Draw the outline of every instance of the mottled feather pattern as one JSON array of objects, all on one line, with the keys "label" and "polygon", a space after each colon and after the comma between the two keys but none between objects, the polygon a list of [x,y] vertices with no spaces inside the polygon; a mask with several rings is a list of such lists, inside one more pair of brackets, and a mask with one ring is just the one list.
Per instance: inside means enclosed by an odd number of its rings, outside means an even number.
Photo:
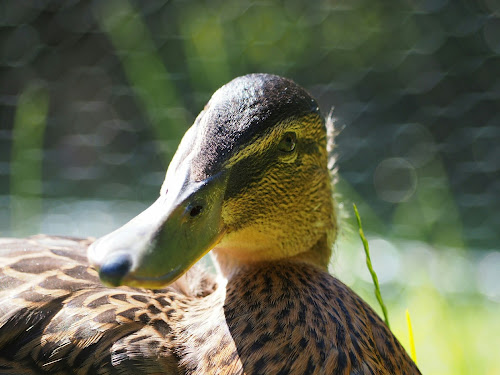
[{"label": "mottled feather pattern", "polygon": [[4,240],[0,245],[0,374],[193,374],[419,374],[418,370],[385,325],[367,304],[341,282],[315,266],[288,262],[277,262],[246,267],[233,276],[225,288],[218,288],[211,278],[199,270],[186,274],[188,285],[199,284],[202,288],[186,292],[181,280],[168,289],[155,291],[124,287],[108,288],[101,285],[94,270],[88,268],[84,254],[90,241],[38,236],[23,240]]},{"label": "mottled feather pattern", "polygon": [[338,280],[315,266],[284,261],[258,265],[242,270],[230,280],[225,289],[220,289],[206,298],[211,306],[210,313],[197,303],[187,307],[186,319],[191,323],[175,334],[179,340],[179,355],[187,374],[278,374],[282,375],[315,374],[414,374],[420,373],[405,351],[386,326],[371,308],[350,289]]},{"label": "mottled feather pattern", "polygon": [[186,296],[182,280],[164,291],[154,291],[124,287],[118,288],[107,288],[100,283],[96,271],[87,266],[86,249],[91,241],[43,236],[37,236],[26,239],[5,239],[0,241],[0,374],[30,373],[65,374],[129,374],[178,373],[177,359],[172,350],[172,331],[169,321],[169,311],[182,309],[180,297],[191,298],[211,292],[215,285],[209,277],[195,270],[199,275],[187,274],[205,289],[196,290],[191,296]]}]

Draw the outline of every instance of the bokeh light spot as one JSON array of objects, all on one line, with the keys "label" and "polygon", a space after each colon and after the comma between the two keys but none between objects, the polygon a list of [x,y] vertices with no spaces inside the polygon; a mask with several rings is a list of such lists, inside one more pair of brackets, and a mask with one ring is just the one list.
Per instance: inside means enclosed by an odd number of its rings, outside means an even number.
[{"label": "bokeh light spot", "polygon": [[382,161],[377,167],[374,174],[374,185],[378,196],[381,199],[388,202],[395,203],[406,201],[413,195],[416,190],[417,184],[417,177],[415,169],[412,164],[405,159],[401,158],[389,158]]}]

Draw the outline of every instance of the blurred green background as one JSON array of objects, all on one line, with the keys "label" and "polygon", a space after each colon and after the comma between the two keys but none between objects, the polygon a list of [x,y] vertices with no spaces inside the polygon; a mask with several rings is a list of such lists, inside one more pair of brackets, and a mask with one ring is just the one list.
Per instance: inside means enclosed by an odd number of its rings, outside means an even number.
[{"label": "blurred green background", "polygon": [[372,257],[389,310],[392,328],[405,346],[409,347],[404,310],[408,307],[412,316],[419,366],[424,374],[500,374],[500,254],[498,250],[500,217],[500,0],[396,0],[389,3],[381,0],[319,1],[75,1],[0,1],[0,236],[20,236],[39,232],[80,236],[100,236],[129,220],[156,198],[167,164],[184,132],[215,90],[234,77],[253,72],[276,73],[296,80],[316,97],[325,115],[332,109],[339,131],[337,146],[340,181],[337,188],[345,216],[331,270],[377,308],[353,218],[351,202],[358,204],[372,250]]}]

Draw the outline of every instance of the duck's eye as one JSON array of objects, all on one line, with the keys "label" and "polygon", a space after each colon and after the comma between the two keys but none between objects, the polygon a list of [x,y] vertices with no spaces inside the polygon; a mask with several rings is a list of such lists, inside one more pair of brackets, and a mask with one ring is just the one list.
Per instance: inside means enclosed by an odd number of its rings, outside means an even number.
[{"label": "duck's eye", "polygon": [[278,149],[283,152],[290,152],[294,150],[296,146],[296,134],[293,132],[289,132],[285,133],[278,146]]}]

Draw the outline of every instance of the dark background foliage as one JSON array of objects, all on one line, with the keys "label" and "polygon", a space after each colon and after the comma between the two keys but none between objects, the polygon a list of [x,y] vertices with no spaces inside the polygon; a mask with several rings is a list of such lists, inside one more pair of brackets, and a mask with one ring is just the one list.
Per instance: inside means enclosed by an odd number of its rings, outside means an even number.
[{"label": "dark background foliage", "polygon": [[496,248],[500,223],[499,203],[500,133],[500,5],[496,0],[468,1],[385,1],[238,1],[162,1],[128,2],[54,1],[3,1],[0,6],[0,191],[3,198],[2,233],[9,234],[11,177],[16,169],[10,162],[20,154],[13,151],[14,127],[20,96],[25,91],[47,95],[46,127],[42,133],[42,188],[30,191],[30,177],[22,178],[14,194],[49,198],[154,200],[164,170],[181,136],[214,90],[234,77],[251,72],[272,72],[292,78],[315,94],[325,114],[333,108],[340,132],[337,142],[339,174],[380,219],[382,230],[391,230],[401,236],[471,249]]}]

